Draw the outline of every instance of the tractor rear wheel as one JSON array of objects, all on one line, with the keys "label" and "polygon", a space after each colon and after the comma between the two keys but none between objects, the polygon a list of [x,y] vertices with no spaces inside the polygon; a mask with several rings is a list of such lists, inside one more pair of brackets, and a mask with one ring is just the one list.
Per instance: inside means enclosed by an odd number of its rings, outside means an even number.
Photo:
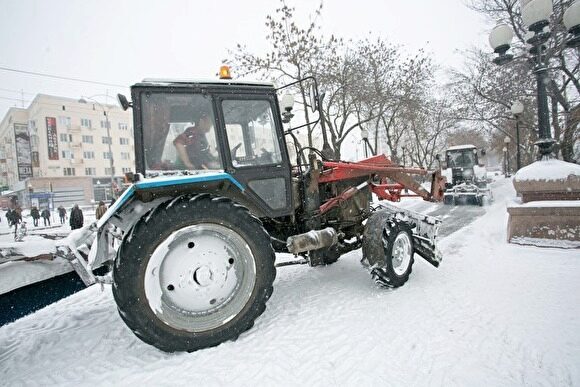
[{"label": "tractor rear wheel", "polygon": [[412,229],[406,222],[395,219],[390,213],[377,211],[368,219],[365,229],[363,243],[363,259],[368,263],[371,270],[371,275],[373,279],[379,286],[387,288],[394,288],[402,286],[409,279],[414,261],[414,253],[413,246]]},{"label": "tractor rear wheel", "polygon": [[252,216],[247,209],[226,198],[198,195],[194,197],[184,196],[158,207],[141,219],[123,241],[113,271],[114,284],[113,293],[120,315],[130,329],[143,341],[167,352],[196,350],[217,345],[225,341],[234,339],[253,325],[255,319],[264,312],[266,303],[272,293],[275,276],[274,255],[269,236],[258,219]]}]

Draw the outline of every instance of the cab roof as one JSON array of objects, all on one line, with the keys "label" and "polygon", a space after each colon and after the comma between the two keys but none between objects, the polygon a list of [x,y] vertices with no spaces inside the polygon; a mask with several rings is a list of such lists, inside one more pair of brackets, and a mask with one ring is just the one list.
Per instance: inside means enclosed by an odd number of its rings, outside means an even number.
[{"label": "cab roof", "polygon": [[447,151],[459,150],[466,149],[476,149],[477,147],[471,144],[468,144],[464,145],[460,145],[454,146],[447,148]]},{"label": "cab roof", "polygon": [[134,85],[135,86],[158,86],[167,87],[171,86],[176,87],[187,87],[196,85],[203,86],[219,85],[220,86],[226,85],[237,86],[246,86],[275,88],[274,84],[270,82],[250,81],[241,81],[229,79],[171,79],[147,78],[141,82]]}]

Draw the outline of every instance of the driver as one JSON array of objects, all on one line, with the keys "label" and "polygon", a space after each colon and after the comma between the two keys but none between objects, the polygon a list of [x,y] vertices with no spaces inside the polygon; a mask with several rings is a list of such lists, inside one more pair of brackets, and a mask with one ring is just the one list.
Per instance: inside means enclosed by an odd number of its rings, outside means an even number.
[{"label": "driver", "polygon": [[209,169],[208,166],[215,158],[210,152],[209,144],[206,135],[210,130],[212,125],[212,121],[209,115],[204,112],[198,119],[195,125],[187,127],[184,132],[179,135],[173,142],[178,154],[178,160],[176,164],[177,168],[194,169]]}]

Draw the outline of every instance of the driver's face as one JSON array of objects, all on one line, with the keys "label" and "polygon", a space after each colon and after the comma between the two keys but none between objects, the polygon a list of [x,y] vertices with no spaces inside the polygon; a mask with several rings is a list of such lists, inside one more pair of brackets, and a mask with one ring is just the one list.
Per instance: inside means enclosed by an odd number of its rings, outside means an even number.
[{"label": "driver's face", "polygon": [[209,130],[211,126],[211,119],[207,116],[201,117],[198,124],[200,129],[201,130],[207,133]]}]

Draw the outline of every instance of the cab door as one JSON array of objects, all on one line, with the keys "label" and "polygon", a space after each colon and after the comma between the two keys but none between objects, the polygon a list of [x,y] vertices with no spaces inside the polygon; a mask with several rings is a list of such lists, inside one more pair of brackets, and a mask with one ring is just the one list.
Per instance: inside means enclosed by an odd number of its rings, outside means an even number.
[{"label": "cab door", "polygon": [[245,187],[246,193],[265,213],[273,217],[288,215],[292,213],[291,180],[291,172],[283,134],[276,102],[274,95],[239,94],[233,95],[218,95],[216,99],[220,116],[223,124],[224,150],[227,171]]}]

